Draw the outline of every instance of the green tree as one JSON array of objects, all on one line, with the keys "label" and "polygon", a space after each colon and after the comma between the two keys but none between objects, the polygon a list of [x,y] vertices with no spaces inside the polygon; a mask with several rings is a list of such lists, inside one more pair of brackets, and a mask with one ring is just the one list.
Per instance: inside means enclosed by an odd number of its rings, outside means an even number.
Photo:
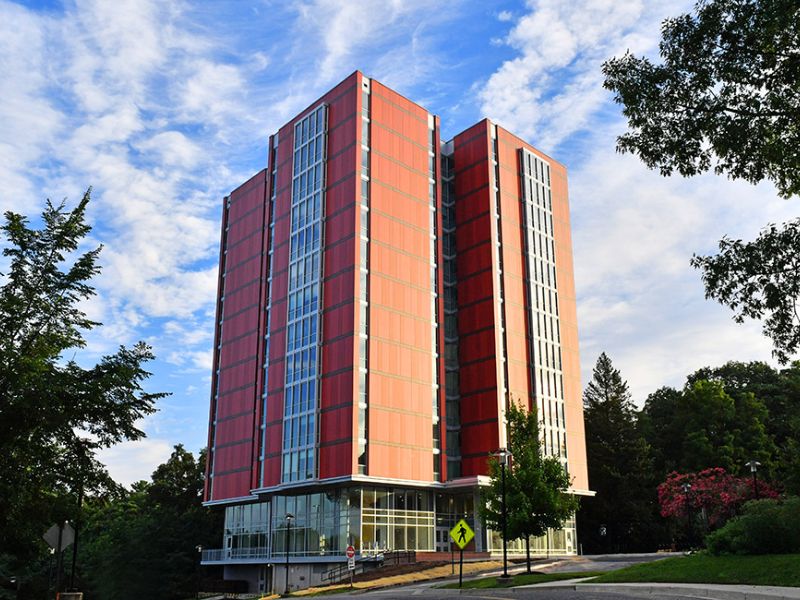
[{"label": "green tree", "polygon": [[[509,539],[524,539],[526,544],[527,570],[531,572],[530,551],[530,537],[538,537],[546,534],[549,528],[558,529],[575,513],[579,506],[578,499],[569,492],[571,480],[560,458],[543,455],[540,439],[539,423],[535,409],[529,411],[518,405],[512,398],[506,410],[506,418],[511,465],[506,472],[507,530]],[[489,462],[490,485],[484,489],[481,513],[488,526],[497,531],[502,531],[502,483],[501,464],[493,457]]]},{"label": "green tree", "polygon": [[[779,371],[762,362],[730,362],[718,368],[703,368],[688,377],[689,383],[705,379],[719,382],[735,401],[737,415],[746,414],[738,431],[734,430],[734,435],[741,439],[736,459],[740,474],[743,463],[754,457],[762,463],[761,477],[769,478],[783,486],[791,493],[800,493],[800,449],[797,442],[800,438],[800,363],[795,362],[787,368]],[[749,393],[759,401],[754,407],[748,397]],[[748,411],[756,413],[747,418]]]},{"label": "green tree", "polygon": [[800,144],[800,96],[797,92],[800,79],[800,8],[795,0],[699,0],[693,12],[663,21],[660,48],[661,64],[629,54],[604,62],[605,87],[615,93],[615,101],[622,105],[630,130],[618,138],[619,151],[636,153],[647,166],[668,175],[676,171],[687,177],[714,168],[714,172],[754,183],[767,179],[774,182],[780,194],[787,197],[800,194],[800,165],[796,151]]},{"label": "green tree", "polygon": [[670,472],[700,471],[707,468],[720,467],[731,473],[744,474],[746,461],[754,458],[770,468],[777,450],[767,430],[768,412],[763,402],[748,391],[742,391],[731,396],[721,381],[691,378],[682,392],[660,390],[648,398],[640,418],[644,435],[653,448],[656,458],[656,477],[663,477]]},{"label": "green tree", "polygon": [[679,407],[680,419],[684,432],[684,437],[681,449],[681,470],[692,471],[700,471],[707,467],[720,467],[732,472],[736,470],[734,459],[734,444],[733,425],[736,415],[734,402],[718,382],[698,381],[684,390]]},{"label": "green tree", "polygon": [[[655,488],[658,481],[653,476],[653,462],[648,445],[637,427],[636,416],[627,383],[606,354],[602,352],[597,361],[592,378],[583,395],[589,483],[596,496],[584,500],[578,515],[578,523],[584,548],[588,551],[604,551],[627,552],[649,549],[657,546],[662,522],[658,515],[658,504]],[[605,525],[605,535],[600,534],[600,527]]]},{"label": "green tree", "polygon": [[153,472],[151,482],[139,482],[119,497],[92,503],[85,541],[81,555],[87,589],[94,597],[112,600],[147,598],[158,600],[177,600],[191,596],[196,589],[199,557],[196,548],[199,544],[207,548],[219,542],[218,536],[222,528],[222,511],[212,511],[202,506],[205,452],[197,459],[181,445],[176,445],[169,459]]},{"label": "green tree", "polygon": [[681,461],[681,452],[682,444],[678,443],[683,437],[682,423],[674,417],[681,401],[682,392],[670,387],[663,387],[648,395],[643,408],[636,417],[639,429],[649,446],[653,462],[654,479],[663,480],[663,476],[676,468]]},{"label": "green tree", "polygon": [[27,217],[7,211],[0,235],[8,265],[0,292],[0,457],[0,552],[8,569],[26,582],[20,596],[32,594],[30,580],[35,577],[35,567],[45,549],[40,535],[53,523],[77,517],[76,498],[79,489],[96,494],[115,486],[93,454],[97,449],[145,436],[136,426],[136,420],[155,411],[154,402],[163,395],[147,393],[141,387],[149,375],[143,365],[154,357],[149,347],[141,343],[131,348],[122,348],[86,369],[75,360],[76,351],[85,346],[83,332],[100,325],[87,317],[80,304],[95,293],[89,282],[100,271],[97,263],[100,247],[79,253],[79,245],[90,230],[84,219],[90,196],[89,191],[72,211],[48,201],[41,218],[41,229],[32,228]]},{"label": "green tree", "polygon": [[[604,62],[605,87],[612,91],[628,120],[629,131],[618,137],[618,151],[635,153],[647,166],[667,175],[677,172],[688,177],[709,170],[754,183],[769,179],[782,197],[800,195],[800,127],[800,5],[794,0],[698,0],[692,14],[684,14],[663,22],[659,63],[629,54]],[[779,226],[769,225],[753,243],[723,238],[717,256],[695,256],[691,263],[701,270],[707,295],[732,308],[739,323],[745,318],[763,319],[764,333],[773,340],[775,356],[783,363],[800,347],[800,319],[796,307],[800,292],[800,219]]]},{"label": "green tree", "polygon": [[[707,298],[716,300],[734,311],[734,321],[741,323],[748,318],[762,320],[762,332],[773,341],[773,355],[783,364],[800,348],[800,319],[798,309],[800,298],[800,218],[781,225],[772,224],[765,228],[754,241],[746,242],[725,237],[719,242],[719,254],[706,256],[694,256],[691,261],[693,266],[701,270]],[[800,165],[800,159],[795,159]]]}]

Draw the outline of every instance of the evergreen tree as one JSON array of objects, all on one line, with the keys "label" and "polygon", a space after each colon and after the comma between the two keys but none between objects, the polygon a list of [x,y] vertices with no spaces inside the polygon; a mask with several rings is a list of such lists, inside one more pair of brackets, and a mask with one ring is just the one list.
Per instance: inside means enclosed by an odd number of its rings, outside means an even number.
[{"label": "evergreen tree", "polygon": [[[637,427],[636,416],[627,383],[606,354],[601,353],[583,397],[589,479],[590,488],[596,492],[596,497],[585,499],[578,514],[579,531],[586,551],[630,551],[650,549],[657,544],[660,520],[657,515],[658,508],[655,488],[658,481],[654,478],[649,447]],[[600,534],[603,526],[605,535]]]}]

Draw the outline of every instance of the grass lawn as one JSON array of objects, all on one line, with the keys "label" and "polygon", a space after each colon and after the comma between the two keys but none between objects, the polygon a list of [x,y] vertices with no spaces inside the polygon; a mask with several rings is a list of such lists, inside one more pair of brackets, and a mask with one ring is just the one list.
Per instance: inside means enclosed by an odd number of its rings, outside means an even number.
[{"label": "grass lawn", "polygon": [[604,574],[591,581],[592,583],[653,582],[674,583],[747,584],[753,585],[800,586],[800,554],[745,556],[715,556],[704,554],[695,554],[689,556],[672,558],[636,565]]},{"label": "grass lawn", "polygon": [[[516,575],[506,580],[496,577],[487,577],[475,580],[464,581],[462,588],[467,589],[503,588],[510,587],[570,579],[582,577],[590,577],[598,575],[598,572],[571,572],[567,573],[542,573],[522,574]],[[446,584],[438,587],[452,589],[456,589],[460,586],[456,582]]]}]

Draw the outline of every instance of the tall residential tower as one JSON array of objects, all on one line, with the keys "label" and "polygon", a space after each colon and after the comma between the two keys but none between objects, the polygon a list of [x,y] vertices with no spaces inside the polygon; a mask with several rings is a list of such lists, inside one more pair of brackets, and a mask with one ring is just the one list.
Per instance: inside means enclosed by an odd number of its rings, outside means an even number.
[{"label": "tall residential tower", "polygon": [[[226,578],[248,580],[253,590],[283,589],[287,551],[293,587],[316,583],[343,558],[351,543],[364,559],[388,550],[449,551],[448,530],[464,515],[476,532],[474,552],[497,551],[498,535],[482,527],[477,511],[480,486],[486,483],[487,459],[505,444],[504,410],[511,400],[539,411],[545,453],[562,458],[576,493],[588,493],[566,173],[565,167],[486,119],[444,143],[437,116],[357,71],[269,137],[268,166],[224,199],[205,504],[226,507],[222,549],[204,551],[204,564],[225,564]],[[577,547],[573,523],[533,544],[538,550],[573,554]]]}]

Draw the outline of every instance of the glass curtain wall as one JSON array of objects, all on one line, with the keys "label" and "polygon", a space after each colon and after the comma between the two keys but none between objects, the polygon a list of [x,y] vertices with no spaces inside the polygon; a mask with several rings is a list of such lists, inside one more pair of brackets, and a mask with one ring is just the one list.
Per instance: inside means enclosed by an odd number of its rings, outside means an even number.
[{"label": "glass curtain wall", "polygon": [[293,496],[277,496],[272,499],[271,534],[271,546],[272,556],[276,558],[286,556],[287,544],[287,514],[294,515],[288,532],[289,556],[308,556],[343,555],[349,543],[358,547],[360,535],[360,492],[356,490],[340,490]]},{"label": "glass curtain wall", "polygon": [[286,365],[283,429],[282,477],[283,483],[314,478],[316,474],[315,447],[319,365],[319,337],[321,314],[320,292],[322,271],[321,250],[322,245],[326,150],[327,106],[322,104],[295,125],[294,140],[287,326]]},{"label": "glass curtain wall", "polygon": [[223,548],[227,558],[234,559],[247,559],[265,557],[269,555],[267,530],[269,510],[269,501],[251,504],[239,505],[226,508],[225,513],[224,540]]},{"label": "glass curtain wall", "polygon": [[[546,535],[530,538],[530,549],[532,555],[566,554],[575,554],[575,543],[576,535],[574,518],[568,520],[562,529],[549,529]],[[488,540],[489,544],[488,551],[493,552],[503,551],[501,532],[489,530]],[[507,548],[508,552],[514,554],[526,554],[525,543],[524,539],[517,539],[508,541]]]},{"label": "glass curtain wall", "polygon": [[409,550],[434,551],[434,536],[435,516],[433,492],[424,490],[410,490],[383,488],[368,488],[363,490],[362,533],[362,553],[377,552],[388,550]]}]

